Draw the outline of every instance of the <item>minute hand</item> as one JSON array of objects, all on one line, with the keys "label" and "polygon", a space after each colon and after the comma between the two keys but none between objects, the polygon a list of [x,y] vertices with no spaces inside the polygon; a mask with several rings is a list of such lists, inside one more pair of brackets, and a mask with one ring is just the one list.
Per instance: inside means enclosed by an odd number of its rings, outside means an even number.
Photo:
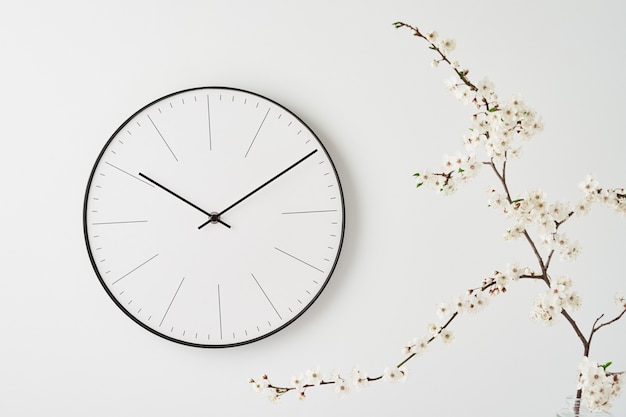
[{"label": "minute hand", "polygon": [[[220,212],[219,215],[220,216],[239,204],[243,201],[274,181],[298,165],[303,162],[317,152],[317,148],[296,162],[261,185],[243,197]],[[208,220],[199,226],[198,229],[200,229],[209,224],[211,220]]]}]

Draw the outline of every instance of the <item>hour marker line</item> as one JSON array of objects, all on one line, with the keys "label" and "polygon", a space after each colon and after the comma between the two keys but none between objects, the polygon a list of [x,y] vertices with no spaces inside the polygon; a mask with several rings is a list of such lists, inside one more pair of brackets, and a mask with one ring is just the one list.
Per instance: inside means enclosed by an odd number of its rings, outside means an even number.
[{"label": "hour marker line", "polygon": [[207,93],[206,97],[207,103],[207,112],[208,130],[209,146],[209,150],[212,150],[212,143],[211,124],[210,105],[209,100],[209,96]]},{"label": "hour marker line", "polygon": [[[159,325],[160,328],[163,323],[163,322],[169,311],[179,291],[185,279],[185,277],[183,277],[176,291],[171,300],[167,309],[164,314],[162,319]],[[172,329],[173,331],[173,326]]]},{"label": "hour marker line", "polygon": [[256,278],[254,274],[251,273],[251,275],[256,283],[259,287],[262,292],[280,319],[282,320],[282,318],[281,316],[272,302],[260,284]]},{"label": "hour marker line", "polygon": [[222,324],[222,320],[221,303],[221,299],[220,288],[219,283],[217,286],[218,302],[219,321],[220,329],[220,339],[223,339]]},{"label": "hour marker line", "polygon": [[244,158],[246,158],[258,135],[269,113],[270,109],[268,109],[261,123],[258,128],[250,145],[245,155],[244,154]]},{"label": "hour marker line", "polygon": [[108,165],[131,177],[139,181],[152,187],[154,187],[154,185],[148,182],[147,182],[140,178],[116,166],[108,162],[104,162]]},{"label": "hour marker line", "polygon": [[322,213],[337,212],[337,210],[331,210],[320,210],[304,211],[286,212],[280,213],[284,215],[287,214],[301,214],[318,213]]},{"label": "hour marker line", "polygon": [[92,223],[93,226],[98,225],[103,225],[122,224],[142,223],[145,223],[149,221],[147,220],[134,220],[132,221],[120,221],[104,222],[100,222]]},{"label": "hour marker line", "polygon": [[158,253],[153,256],[130,271],[112,283],[112,285],[116,284],[118,282],[129,275],[134,272],[138,269],[146,264],[158,256]]},{"label": "hour marker line", "polygon": [[276,247],[275,248],[276,250],[298,261],[318,271],[323,273],[324,271],[292,255]]},{"label": "hour marker line", "polygon": [[178,159],[169,145],[161,133],[152,119],[148,114],[147,116],[148,118],[163,141],[170,152],[176,161],[178,162]]}]

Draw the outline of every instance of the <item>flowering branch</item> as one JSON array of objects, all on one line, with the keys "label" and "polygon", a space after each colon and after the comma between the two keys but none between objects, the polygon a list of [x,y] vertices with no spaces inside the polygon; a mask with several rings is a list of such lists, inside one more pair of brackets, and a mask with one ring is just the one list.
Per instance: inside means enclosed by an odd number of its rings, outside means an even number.
[{"label": "flowering branch", "polygon": [[[266,375],[249,381],[255,390],[268,393],[271,400],[275,401],[287,392],[295,391],[302,400],[307,390],[315,386],[334,385],[336,392],[345,393],[351,388],[359,389],[371,382],[405,380],[407,373],[405,365],[438,338],[448,343],[454,339],[449,327],[462,313],[479,311],[488,303],[485,294],[493,296],[506,292],[510,282],[522,279],[542,280],[549,290],[538,295],[531,312],[531,317],[546,324],[553,324],[560,313],[570,325],[583,345],[583,360],[579,366],[579,380],[576,397],[592,409],[608,409],[611,401],[619,392],[622,372],[607,372],[608,365],[600,365],[588,359],[593,337],[600,330],[620,320],[626,313],[626,298],[622,296],[615,298],[621,310],[613,319],[600,323],[604,315],[597,318],[587,338],[569,311],[578,309],[582,302],[569,277],[552,278],[549,273],[555,253],[564,261],[576,259],[580,251],[578,243],[571,241],[561,230],[562,226],[575,215],[581,216],[587,214],[593,202],[605,204],[622,214],[626,214],[626,192],[622,189],[603,189],[591,175],[578,185],[585,195],[573,209],[561,202],[549,203],[541,190],[535,189],[516,195],[510,189],[507,179],[509,162],[520,155],[519,141],[527,141],[544,129],[542,119],[518,95],[501,105],[491,82],[487,78],[475,83],[468,78],[468,69],[461,69],[457,61],[450,60],[449,55],[457,44],[451,39],[439,40],[437,32],[422,33],[417,27],[401,22],[395,22],[395,28],[409,28],[415,36],[425,40],[438,57],[431,62],[434,67],[445,62],[453,71],[456,77],[448,83],[450,89],[461,101],[475,106],[470,133],[463,138],[467,153],[444,157],[441,171],[423,171],[416,173],[417,187],[428,186],[445,195],[453,194],[458,186],[475,177],[483,166],[489,166],[501,185],[502,193],[491,187],[488,191],[488,204],[515,222],[504,234],[505,241],[522,238],[527,241],[538,265],[538,270],[511,264],[482,281],[480,286],[469,290],[449,304],[441,303],[437,309],[443,323],[428,325],[428,336],[410,341],[402,350],[404,357],[396,366],[386,368],[379,376],[371,377],[355,367],[348,378],[334,372],[325,380],[317,368],[293,378],[289,386],[272,385]],[[476,157],[479,151],[484,157]]]}]

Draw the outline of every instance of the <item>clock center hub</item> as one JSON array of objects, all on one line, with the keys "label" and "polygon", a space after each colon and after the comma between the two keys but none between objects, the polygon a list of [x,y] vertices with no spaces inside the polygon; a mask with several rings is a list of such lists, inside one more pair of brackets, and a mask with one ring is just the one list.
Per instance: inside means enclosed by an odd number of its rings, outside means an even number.
[{"label": "clock center hub", "polygon": [[215,224],[219,222],[220,218],[220,214],[216,212],[210,212],[210,217],[209,222],[213,224]]}]

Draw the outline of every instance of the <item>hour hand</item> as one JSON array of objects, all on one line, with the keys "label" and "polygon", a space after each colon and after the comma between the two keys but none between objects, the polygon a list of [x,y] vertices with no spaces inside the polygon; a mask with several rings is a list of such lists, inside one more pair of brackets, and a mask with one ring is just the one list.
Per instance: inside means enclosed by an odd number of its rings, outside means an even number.
[{"label": "hour hand", "polygon": [[220,223],[228,228],[231,228],[231,226],[221,220],[217,214],[218,213],[210,213],[201,208],[180,195],[159,183],[151,178],[140,172],[138,175],[163,190],[194,208],[209,217],[209,221],[206,223]]}]

